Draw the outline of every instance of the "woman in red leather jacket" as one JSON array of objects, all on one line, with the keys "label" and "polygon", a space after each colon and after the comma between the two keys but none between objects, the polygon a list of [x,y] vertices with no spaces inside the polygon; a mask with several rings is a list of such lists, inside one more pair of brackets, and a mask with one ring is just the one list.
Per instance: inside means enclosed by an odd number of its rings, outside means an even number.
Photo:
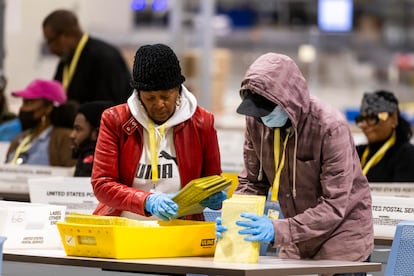
[{"label": "woman in red leather jacket", "polygon": [[[100,202],[93,214],[102,215],[122,216],[141,220],[146,219],[155,219],[170,220],[177,216],[178,205],[171,200],[172,196],[193,179],[211,175],[221,175],[220,154],[213,114],[198,106],[196,99],[182,84],[185,80],[175,53],[168,46],[160,44],[142,46],[137,50],[134,62],[132,84],[134,91],[126,103],[107,109],[102,115],[91,180],[95,195]],[[203,206],[219,210],[226,194],[221,192],[213,195],[201,202]],[[203,220],[202,214],[188,216],[187,219]]]}]

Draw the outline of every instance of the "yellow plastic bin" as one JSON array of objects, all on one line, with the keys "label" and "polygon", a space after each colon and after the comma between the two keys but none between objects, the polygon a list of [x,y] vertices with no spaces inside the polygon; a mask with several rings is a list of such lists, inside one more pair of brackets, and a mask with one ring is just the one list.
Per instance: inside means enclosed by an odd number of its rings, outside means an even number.
[{"label": "yellow plastic bin", "polygon": [[3,255],[3,245],[4,241],[8,238],[1,236],[0,237],[0,275],[2,275],[2,271]]},{"label": "yellow plastic bin", "polygon": [[85,215],[68,215],[65,222],[58,222],[57,224],[65,252],[69,256],[76,256],[110,258],[122,259],[143,258],[177,257],[190,256],[213,256],[215,248],[215,223],[211,222],[180,220],[175,220],[167,222],[159,221],[138,221],[125,218]]}]

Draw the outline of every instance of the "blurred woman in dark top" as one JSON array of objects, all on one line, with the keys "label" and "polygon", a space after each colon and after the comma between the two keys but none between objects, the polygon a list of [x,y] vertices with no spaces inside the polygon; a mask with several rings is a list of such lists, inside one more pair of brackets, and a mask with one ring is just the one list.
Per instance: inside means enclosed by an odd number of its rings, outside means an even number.
[{"label": "blurred woman in dark top", "polygon": [[398,100],[392,92],[381,90],[371,93],[365,93],[363,97],[360,109],[360,115],[356,117],[356,124],[363,132],[367,139],[367,144],[357,145],[357,150],[360,158],[363,171],[369,182],[414,182],[414,146],[410,142],[412,135],[411,127],[409,122],[401,116],[398,104]]}]

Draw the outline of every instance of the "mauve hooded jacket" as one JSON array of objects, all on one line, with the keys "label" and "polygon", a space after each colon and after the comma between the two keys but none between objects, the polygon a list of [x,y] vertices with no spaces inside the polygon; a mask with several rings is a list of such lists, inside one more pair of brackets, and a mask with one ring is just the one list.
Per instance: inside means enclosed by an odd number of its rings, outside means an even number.
[{"label": "mauve hooded jacket", "polygon": [[[362,173],[359,160],[348,124],[340,112],[321,102],[309,94],[306,81],[295,63],[289,57],[279,54],[269,53],[261,56],[249,67],[242,82],[241,90],[247,89],[264,97],[282,107],[288,115],[292,125],[286,149],[285,163],[281,174],[278,198],[284,218],[273,222],[275,235],[274,244],[280,247],[279,257],[284,258],[295,258],[328,259],[354,261],[365,261],[373,251],[373,225],[370,188],[367,179]],[[239,176],[239,185],[234,193],[267,195],[269,187],[273,184],[275,175],[274,152],[274,130],[266,126],[253,117],[246,116],[246,124],[244,148],[244,168]],[[284,130],[281,136],[282,141],[288,132]],[[262,169],[263,179],[257,177]]]}]

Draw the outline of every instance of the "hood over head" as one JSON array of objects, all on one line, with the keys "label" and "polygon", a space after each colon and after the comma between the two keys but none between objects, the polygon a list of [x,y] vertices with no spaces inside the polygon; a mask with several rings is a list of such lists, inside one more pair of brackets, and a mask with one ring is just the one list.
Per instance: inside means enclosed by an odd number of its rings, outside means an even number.
[{"label": "hood over head", "polygon": [[296,63],[289,57],[283,54],[271,53],[267,53],[257,58],[250,66],[247,70],[241,85],[241,95],[244,90],[249,90],[282,107],[288,115],[294,126],[297,127],[299,121],[303,114],[308,112],[310,103],[310,97],[306,81]]}]

